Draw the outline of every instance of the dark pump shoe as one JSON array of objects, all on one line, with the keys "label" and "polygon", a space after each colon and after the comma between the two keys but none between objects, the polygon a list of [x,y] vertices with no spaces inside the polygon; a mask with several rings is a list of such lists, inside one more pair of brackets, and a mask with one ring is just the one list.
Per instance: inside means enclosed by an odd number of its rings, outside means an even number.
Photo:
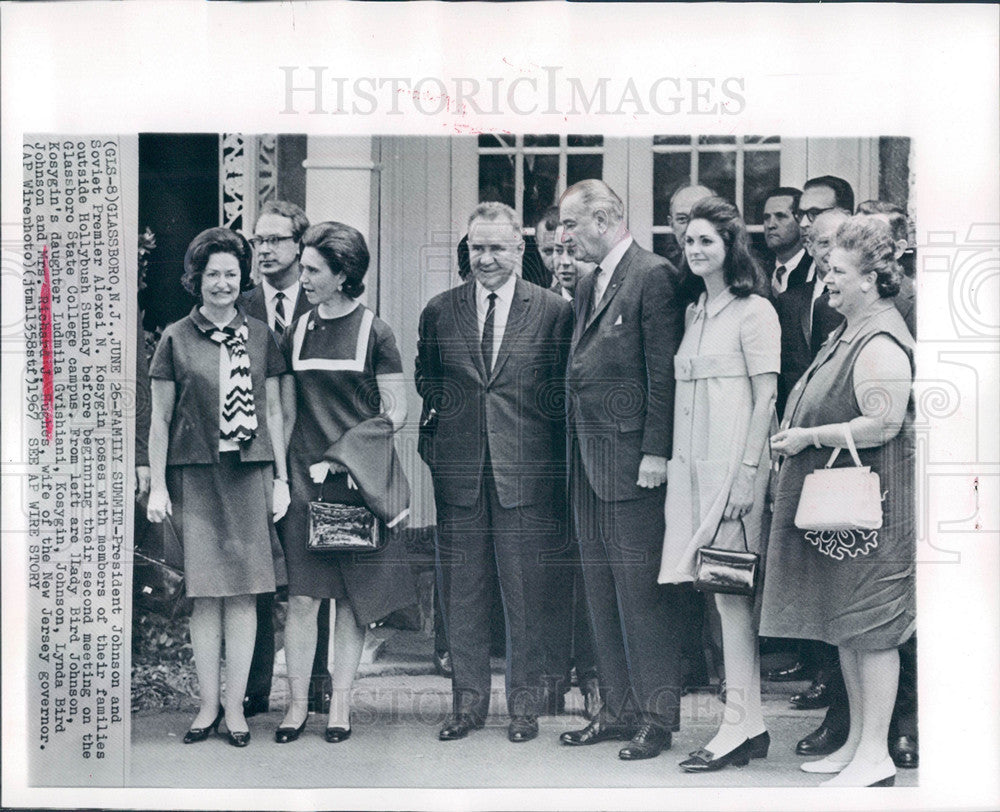
[{"label": "dark pump shoe", "polygon": [[213,732],[217,730],[224,716],[224,708],[220,705],[215,719],[208,727],[202,728],[190,728],[183,738],[183,743],[188,744],[203,741]]},{"label": "dark pump shoe", "polygon": [[797,661],[784,668],[768,670],[763,676],[763,680],[771,682],[779,682],[798,681],[812,678],[812,675],[809,668],[803,661]]},{"label": "dark pump shoe", "polygon": [[748,739],[728,753],[717,757],[712,752],[705,749],[700,749],[692,754],[691,757],[681,762],[679,766],[686,772],[692,773],[716,771],[730,765],[742,767],[750,762],[752,745]]},{"label": "dark pump shoe", "polygon": [[483,727],[484,723],[476,721],[472,716],[465,714],[450,716],[439,732],[438,738],[443,741],[457,740],[464,738],[472,731]]},{"label": "dark pump shoe", "polygon": [[638,730],[627,745],[619,751],[619,758],[625,760],[637,760],[653,758],[657,756],[664,750],[670,748],[672,737],[671,732],[661,727],[645,722]]},{"label": "dark pump shoe", "polygon": [[560,742],[565,745],[574,746],[590,745],[605,741],[616,740],[628,740],[631,736],[631,727],[618,723],[611,723],[599,715],[583,729],[574,731],[566,731],[560,735]]},{"label": "dark pump shoe", "polygon": [[790,703],[792,707],[800,710],[807,710],[824,708],[830,706],[830,690],[828,684],[824,681],[817,679],[810,685],[808,689],[800,693],[793,695],[790,699]]},{"label": "dark pump shoe", "polygon": [[508,728],[508,738],[510,742],[517,743],[529,741],[537,737],[539,729],[536,717],[514,717],[510,722]]},{"label": "dark pump shoe", "polygon": [[918,768],[919,764],[918,744],[916,737],[904,736],[900,736],[889,740],[889,752],[893,762],[897,768],[906,769]]},{"label": "dark pump shoe", "polygon": [[346,728],[335,726],[326,728],[324,736],[325,741],[329,743],[339,743],[348,739],[351,736],[352,730],[351,726]]},{"label": "dark pump shoe", "polygon": [[280,744],[287,743],[297,740],[305,728],[308,719],[308,715],[297,728],[286,726],[279,726],[276,730],[274,736],[275,742]]},{"label": "dark pump shoe", "polygon": [[796,753],[805,756],[823,756],[834,752],[844,745],[847,739],[847,732],[837,732],[823,724],[817,729],[798,742],[796,746]]},{"label": "dark pump shoe", "polygon": [[251,734],[249,730],[236,732],[232,731],[227,731],[226,737],[229,744],[233,746],[242,748],[247,746],[251,739]]},{"label": "dark pump shoe", "polygon": [[258,714],[269,712],[269,697],[245,697],[243,701],[244,718],[250,718]]}]

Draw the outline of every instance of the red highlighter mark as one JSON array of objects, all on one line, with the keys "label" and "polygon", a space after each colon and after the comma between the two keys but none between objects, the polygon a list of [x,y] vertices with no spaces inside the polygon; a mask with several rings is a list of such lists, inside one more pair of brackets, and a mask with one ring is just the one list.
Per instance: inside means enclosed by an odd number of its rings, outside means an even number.
[{"label": "red highlighter mark", "polygon": [[40,300],[43,391],[43,415],[46,443],[51,444],[54,438],[54,375],[53,352],[53,336],[51,286],[48,247],[44,246],[42,253],[44,275]]}]

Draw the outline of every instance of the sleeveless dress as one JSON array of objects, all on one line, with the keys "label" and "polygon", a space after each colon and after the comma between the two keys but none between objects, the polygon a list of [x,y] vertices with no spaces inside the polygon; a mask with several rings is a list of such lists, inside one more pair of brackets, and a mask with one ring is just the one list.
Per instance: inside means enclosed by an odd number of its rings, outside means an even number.
[{"label": "sleeveless dress", "polygon": [[733,480],[742,462],[753,405],[750,376],[780,371],[780,329],[776,313],[769,301],[755,294],[740,299],[727,290],[707,303],[705,293],[686,311],[684,335],[675,359],[674,446],[668,469],[664,540],[659,583],[692,582],[697,548],[711,546],[743,550],[745,529],[747,549],[763,554],[762,533],[769,461],[767,443],[763,446],[754,483],[754,500],[750,512],[740,521],[721,521]]},{"label": "sleeveless dress", "polygon": [[[309,467],[322,460],[325,452],[348,429],[382,412],[376,375],[402,373],[401,359],[391,329],[368,309],[359,305],[351,313],[334,319],[321,319],[316,308],[301,316],[284,332],[283,349],[289,369],[295,378],[297,416],[288,447],[291,503],[282,528],[290,595],[304,595],[316,598],[351,599],[356,611],[364,596],[352,594],[352,589],[364,589],[365,578],[345,578],[345,571],[354,553],[315,553],[307,550],[308,502],[319,498],[319,487],[309,477]],[[322,492],[325,500],[346,501],[357,498],[357,492],[346,489],[346,474],[329,476]],[[374,556],[370,570],[375,576]]]},{"label": "sleeveless dress", "polygon": [[[857,449],[862,463],[878,473],[884,495],[882,528],[872,531],[802,531],[793,524],[804,477],[827,462],[832,449],[810,447],[784,460],[778,474],[769,549],[768,574],[765,578],[761,635],[811,639],[868,651],[894,648],[906,641],[915,629],[915,542],[913,398],[911,393],[903,426],[897,435],[879,447]],[[912,381],[914,342],[901,316],[890,301],[884,301],[876,312],[848,330],[845,324],[832,333],[789,396],[782,427],[809,427],[848,422],[862,414],[854,394],[853,369],[860,351],[876,336],[887,335],[905,351],[910,360]],[[854,465],[848,453],[839,454],[836,467]]]}]

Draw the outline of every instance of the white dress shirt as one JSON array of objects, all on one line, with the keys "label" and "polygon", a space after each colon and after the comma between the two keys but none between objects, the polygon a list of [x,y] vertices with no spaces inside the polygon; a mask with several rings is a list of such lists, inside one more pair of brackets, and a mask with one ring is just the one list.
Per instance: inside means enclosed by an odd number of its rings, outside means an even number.
[{"label": "white dress shirt", "polygon": [[595,282],[593,296],[593,303],[595,310],[601,301],[614,271],[633,241],[632,236],[627,233],[625,237],[613,247],[599,264],[602,272],[595,277]]},{"label": "white dress shirt", "polygon": [[[498,294],[495,303],[493,329],[493,350],[492,359],[495,364],[503,338],[514,293],[517,275],[512,273],[504,283],[492,293]],[[481,342],[489,303],[488,297],[491,292],[477,281],[475,282],[478,334]]]},{"label": "white dress shirt", "polygon": [[[786,262],[781,262],[776,259],[771,281],[772,285],[772,289],[776,295],[784,292],[787,288],[790,275],[797,267],[804,257],[806,252],[804,246],[792,257]],[[786,269],[779,282],[777,271],[782,266]],[[810,267],[809,271],[810,279],[813,274],[814,262]]]},{"label": "white dress shirt", "polygon": [[[300,282],[296,279],[292,284],[280,292],[284,294],[284,321],[286,327],[291,324],[300,291]],[[268,326],[273,331],[275,327],[275,307],[276,301],[275,297],[279,290],[270,284],[265,277],[260,280],[264,296]]]}]

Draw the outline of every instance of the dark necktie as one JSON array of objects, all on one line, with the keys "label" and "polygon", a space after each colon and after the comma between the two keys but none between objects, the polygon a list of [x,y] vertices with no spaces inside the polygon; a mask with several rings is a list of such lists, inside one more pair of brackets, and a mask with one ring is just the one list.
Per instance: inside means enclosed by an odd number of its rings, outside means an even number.
[{"label": "dark necktie", "polygon": [[481,350],[485,369],[488,375],[492,371],[494,343],[495,306],[497,295],[494,291],[488,294],[488,305],[484,323],[481,341]]},{"label": "dark necktie", "polygon": [[587,319],[589,320],[595,311],[599,302],[597,295],[598,280],[602,272],[602,269],[599,265],[595,267],[593,274],[593,284],[587,310]]},{"label": "dark necktie", "polygon": [[786,266],[782,264],[775,269],[776,290],[781,290],[781,285],[785,274],[787,270]]},{"label": "dark necktie", "polygon": [[274,307],[275,312],[274,325],[274,332],[276,336],[280,337],[284,332],[286,325],[284,305],[285,294],[279,290],[274,297],[275,302]]}]

